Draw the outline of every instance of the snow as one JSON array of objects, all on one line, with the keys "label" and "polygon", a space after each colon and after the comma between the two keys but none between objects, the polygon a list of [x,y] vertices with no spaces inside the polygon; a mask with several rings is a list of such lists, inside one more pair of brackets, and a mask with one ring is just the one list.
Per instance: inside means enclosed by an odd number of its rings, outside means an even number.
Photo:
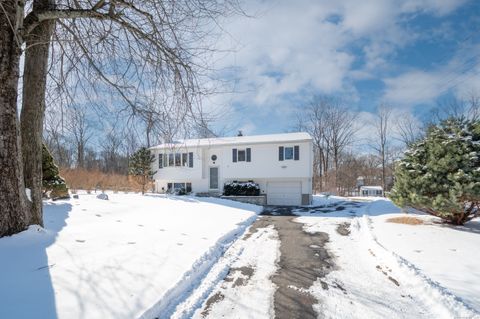
[{"label": "snow", "polygon": [[[186,303],[178,307],[176,312],[172,318],[220,318],[224,317],[241,319],[248,318],[273,318],[274,314],[273,305],[273,297],[276,287],[270,280],[277,268],[276,264],[280,256],[279,248],[280,244],[276,230],[272,226],[259,229],[247,239],[239,240],[230,247],[226,254],[212,270],[204,281],[202,288],[195,291]],[[207,306],[206,294],[201,293],[206,291],[215,293],[219,300]],[[251,270],[252,274],[245,274],[241,271],[246,268]],[[192,301],[196,301],[196,306],[192,307]],[[228,280],[222,280],[228,274]]]},{"label": "snow", "polygon": [[261,210],[260,206],[210,198],[147,196],[132,194],[109,194],[110,201],[100,200],[93,195],[80,194],[80,198],[68,201],[44,202],[44,228],[33,226],[20,234],[0,239],[0,282],[1,318],[152,318],[173,310],[201,283],[202,279],[230,245],[238,238],[253,221]]},{"label": "snow", "polygon": [[306,141],[312,140],[311,136],[307,133],[303,132],[297,132],[295,133],[269,134],[269,135],[241,136],[195,139],[191,139],[181,140],[173,144],[161,144],[153,147],[150,149],[166,149],[175,148],[180,146],[185,147],[210,146],[215,145],[249,144],[266,143],[276,143]]},{"label": "snow", "polygon": [[328,195],[313,195],[312,198],[312,203],[310,206],[314,207],[325,206],[331,205],[339,202],[344,200],[344,198],[343,197]]},{"label": "snow", "polygon": [[[413,264],[424,274],[460,298],[468,305],[480,312],[480,263],[479,256],[474,252],[478,252],[480,245],[480,219],[476,219],[460,227],[441,225],[439,219],[433,216],[417,215],[415,217],[422,219],[427,225],[416,226],[390,223],[385,220],[392,217],[412,216],[412,214],[399,214],[380,215],[371,219],[372,231],[383,246],[389,251],[393,251]],[[372,211],[380,211],[379,203],[374,202],[371,207]],[[387,209],[392,206],[391,201],[384,204]],[[395,211],[391,207],[389,211]]]},{"label": "snow", "polygon": [[[326,213],[297,212],[302,215],[296,220],[305,224],[304,229],[310,232],[327,232],[330,238],[327,247],[333,256],[337,268],[319,280],[310,288],[310,292],[320,300],[314,308],[326,318],[450,318],[454,317],[471,318],[480,318],[479,296],[480,278],[479,274],[480,258],[475,258],[480,242],[480,232],[464,231],[435,224],[423,225],[405,225],[385,222],[389,217],[406,216],[388,200],[379,198],[371,199],[367,202],[348,205],[348,200],[337,204],[347,208]],[[336,231],[338,224],[350,223],[350,234],[344,237]],[[474,221],[467,229],[478,229]],[[420,218],[432,221],[430,216],[421,216]],[[322,288],[326,284],[330,289]]]}]

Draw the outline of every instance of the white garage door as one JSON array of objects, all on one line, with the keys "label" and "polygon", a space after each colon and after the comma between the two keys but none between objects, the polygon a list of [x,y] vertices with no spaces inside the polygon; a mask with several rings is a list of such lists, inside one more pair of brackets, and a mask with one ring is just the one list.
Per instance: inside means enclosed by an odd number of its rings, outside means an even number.
[{"label": "white garage door", "polygon": [[267,185],[267,205],[278,205],[297,206],[301,205],[301,182],[269,182]]}]

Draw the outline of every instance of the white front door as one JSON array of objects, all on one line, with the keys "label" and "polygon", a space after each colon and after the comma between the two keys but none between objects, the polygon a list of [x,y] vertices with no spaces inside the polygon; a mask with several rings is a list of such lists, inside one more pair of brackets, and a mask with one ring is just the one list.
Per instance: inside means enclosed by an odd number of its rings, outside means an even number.
[{"label": "white front door", "polygon": [[267,205],[293,206],[301,206],[301,182],[268,182],[267,187]]},{"label": "white front door", "polygon": [[219,180],[218,167],[210,167],[209,170],[209,188],[213,190],[217,190],[219,187]]}]

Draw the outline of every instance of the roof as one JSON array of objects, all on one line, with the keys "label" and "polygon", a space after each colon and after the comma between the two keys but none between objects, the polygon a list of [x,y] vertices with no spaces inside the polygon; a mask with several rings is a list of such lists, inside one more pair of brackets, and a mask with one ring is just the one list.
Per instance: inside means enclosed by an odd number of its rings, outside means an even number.
[{"label": "roof", "polygon": [[382,186],[361,186],[360,188],[364,190],[383,190]]},{"label": "roof", "polygon": [[162,144],[151,147],[151,149],[157,149],[181,147],[215,146],[227,145],[250,144],[277,143],[284,143],[293,142],[310,141],[312,140],[311,136],[305,132],[297,132],[295,133],[286,133],[278,134],[260,135],[246,136],[224,137],[197,139],[191,139],[181,140],[174,143]]}]

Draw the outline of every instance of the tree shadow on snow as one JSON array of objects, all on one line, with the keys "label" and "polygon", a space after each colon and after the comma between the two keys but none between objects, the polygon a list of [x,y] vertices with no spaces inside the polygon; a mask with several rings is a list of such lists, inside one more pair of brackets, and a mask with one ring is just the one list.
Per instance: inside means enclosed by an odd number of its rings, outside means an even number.
[{"label": "tree shadow on snow", "polygon": [[63,201],[44,203],[44,228],[34,225],[24,232],[8,237],[0,238],[0,298],[1,302],[0,311],[0,318],[57,318],[55,295],[50,274],[50,269],[56,267],[55,263],[49,262],[46,249],[54,243],[58,234],[66,224],[65,220],[67,219],[72,208],[70,203]]}]

